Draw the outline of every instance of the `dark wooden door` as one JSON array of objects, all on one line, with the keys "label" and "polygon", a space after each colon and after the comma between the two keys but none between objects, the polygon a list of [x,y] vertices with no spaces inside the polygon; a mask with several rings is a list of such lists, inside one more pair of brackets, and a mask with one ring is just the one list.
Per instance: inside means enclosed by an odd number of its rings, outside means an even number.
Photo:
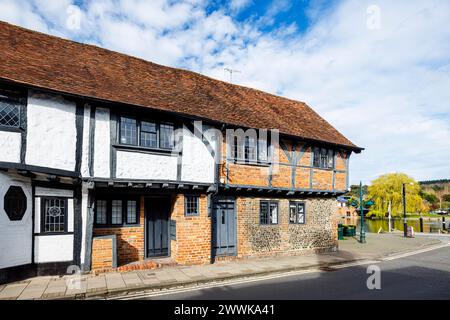
[{"label": "dark wooden door", "polygon": [[168,256],[169,252],[168,222],[170,203],[167,198],[150,198],[146,200],[146,214],[147,224],[146,228],[147,248],[147,257]]},{"label": "dark wooden door", "polygon": [[234,200],[219,200],[215,202],[213,213],[213,252],[216,256],[231,255],[236,255],[236,224],[235,205]]}]

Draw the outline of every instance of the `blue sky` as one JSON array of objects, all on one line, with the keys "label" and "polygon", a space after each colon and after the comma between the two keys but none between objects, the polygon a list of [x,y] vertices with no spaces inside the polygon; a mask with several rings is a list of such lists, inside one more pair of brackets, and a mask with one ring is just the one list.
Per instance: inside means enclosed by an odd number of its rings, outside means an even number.
[{"label": "blue sky", "polygon": [[362,154],[353,156],[351,163],[351,183],[357,183],[360,179],[367,183],[386,172],[404,172],[419,180],[450,178],[450,33],[450,2],[446,0],[296,0],[242,0],[220,1],[190,0],[82,0],[0,0],[0,19],[38,31],[104,47],[166,65],[189,69],[222,80],[231,81],[224,68],[239,70],[233,76],[234,83],[251,87],[306,102],[352,141],[367,149]]}]

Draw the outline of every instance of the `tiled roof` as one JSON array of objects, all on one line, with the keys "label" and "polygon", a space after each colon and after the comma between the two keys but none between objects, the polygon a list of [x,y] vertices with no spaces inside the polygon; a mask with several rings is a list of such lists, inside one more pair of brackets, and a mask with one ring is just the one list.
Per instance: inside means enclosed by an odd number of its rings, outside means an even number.
[{"label": "tiled roof", "polygon": [[90,98],[162,110],[243,127],[256,128],[279,129],[281,134],[334,144],[360,151],[357,147],[308,106],[304,103],[266,93],[261,91],[213,79],[194,72],[163,66],[140,59],[90,45],[83,44],[39,33],[0,21],[0,79],[44,89]]}]

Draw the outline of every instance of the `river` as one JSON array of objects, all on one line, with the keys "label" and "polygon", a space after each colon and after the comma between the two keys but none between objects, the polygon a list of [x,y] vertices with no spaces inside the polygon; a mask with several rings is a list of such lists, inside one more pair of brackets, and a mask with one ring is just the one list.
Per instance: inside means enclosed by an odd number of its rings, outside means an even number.
[{"label": "river", "polygon": [[[381,227],[384,232],[388,232],[388,219],[376,220],[365,219],[365,226],[366,232],[377,233]],[[424,218],[423,224],[424,232],[427,233],[438,233],[442,228],[442,220],[438,219],[428,220],[428,218]],[[338,221],[341,223],[351,225],[357,225],[357,230],[360,230],[360,218],[342,218]],[[420,232],[420,223],[418,218],[411,218],[407,220],[408,226],[412,226],[415,232]],[[397,230],[403,231],[403,219],[391,219],[391,227]],[[448,221],[445,222],[448,228]],[[450,220],[448,217],[447,220]]]}]

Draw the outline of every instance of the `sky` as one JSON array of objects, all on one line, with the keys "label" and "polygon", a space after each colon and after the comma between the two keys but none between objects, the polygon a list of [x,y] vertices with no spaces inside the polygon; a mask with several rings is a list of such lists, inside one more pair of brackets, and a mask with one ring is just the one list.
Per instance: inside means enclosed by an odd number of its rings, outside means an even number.
[{"label": "sky", "polygon": [[[243,0],[221,1],[187,0],[182,1],[166,0],[0,0],[0,19],[20,26],[85,43],[93,44],[169,66],[187,69],[216,78],[305,102],[357,145],[366,148],[361,154],[352,156],[350,166],[350,183],[368,183],[383,173],[404,172],[419,180],[450,178],[450,26],[450,0],[344,0],[340,1],[322,0]],[[232,79],[225,68],[235,70]]]}]

